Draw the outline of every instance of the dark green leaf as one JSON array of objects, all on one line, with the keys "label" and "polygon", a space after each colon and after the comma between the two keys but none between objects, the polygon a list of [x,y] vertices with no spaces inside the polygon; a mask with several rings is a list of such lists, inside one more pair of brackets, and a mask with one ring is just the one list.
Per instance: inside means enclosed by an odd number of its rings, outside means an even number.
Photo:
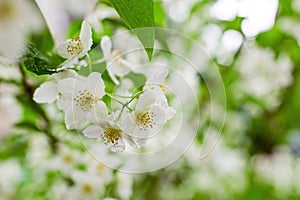
[{"label": "dark green leaf", "polygon": [[109,0],[110,4],[118,13],[128,28],[132,30],[134,34],[136,34],[139,39],[143,45],[148,56],[149,60],[151,60],[153,51],[155,33],[153,28],[146,28],[155,26],[154,17],[154,5],[153,0]]},{"label": "dark green leaf", "polygon": [[51,74],[56,73],[56,66],[51,64],[51,62],[49,58],[38,50],[38,49],[31,45],[28,45],[26,50],[22,58],[21,57],[21,62],[23,63],[27,70],[28,70],[38,75]]}]

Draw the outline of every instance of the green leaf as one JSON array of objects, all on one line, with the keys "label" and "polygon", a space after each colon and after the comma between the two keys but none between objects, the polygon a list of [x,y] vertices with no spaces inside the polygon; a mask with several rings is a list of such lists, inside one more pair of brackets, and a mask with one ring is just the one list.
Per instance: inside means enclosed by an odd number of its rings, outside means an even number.
[{"label": "green leaf", "polygon": [[156,1],[154,4],[155,21],[155,24],[158,26],[163,27],[165,23],[166,19],[166,13],[163,6],[162,2]]},{"label": "green leaf", "polygon": [[155,35],[154,28],[146,28],[155,26],[154,17],[154,5],[153,0],[109,0],[109,4],[116,10],[128,28],[132,30],[133,32],[139,39],[143,45],[148,56],[149,60],[151,60],[153,52],[154,42]]},{"label": "green leaf", "polygon": [[38,75],[51,74],[56,73],[56,66],[51,64],[51,62],[49,58],[32,45],[29,44],[24,54],[21,59],[22,64],[23,63],[27,70],[28,70]]}]

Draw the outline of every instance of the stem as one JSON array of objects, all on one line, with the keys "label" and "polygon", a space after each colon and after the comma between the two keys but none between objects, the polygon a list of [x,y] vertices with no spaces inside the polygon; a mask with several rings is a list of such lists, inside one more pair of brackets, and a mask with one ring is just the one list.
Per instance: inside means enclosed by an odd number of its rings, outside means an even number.
[{"label": "stem", "polygon": [[107,60],[105,58],[101,58],[101,59],[96,60],[91,63],[93,64],[99,64],[105,62]]},{"label": "stem", "polygon": [[131,102],[141,94],[144,92],[143,90],[139,92],[132,96],[132,98],[125,103],[121,109],[121,110],[116,120],[117,123],[119,121],[121,116],[124,111],[124,108],[128,106]]},{"label": "stem", "polygon": [[92,62],[90,57],[89,54],[86,54],[86,56],[88,64],[89,72],[92,73]]},{"label": "stem", "polygon": [[132,107],[131,109],[128,105],[126,105],[121,101],[116,98],[110,94],[106,93],[106,95],[110,97],[110,98],[114,100],[120,104],[126,107],[131,111],[133,111]]}]

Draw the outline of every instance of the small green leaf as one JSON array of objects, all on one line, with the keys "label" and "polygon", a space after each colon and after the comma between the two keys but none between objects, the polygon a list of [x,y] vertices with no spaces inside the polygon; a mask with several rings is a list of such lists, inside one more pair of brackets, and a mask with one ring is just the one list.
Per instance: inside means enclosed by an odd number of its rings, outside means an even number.
[{"label": "small green leaf", "polygon": [[28,45],[26,50],[23,56],[22,55],[21,62],[23,63],[27,70],[32,72],[38,75],[51,74],[56,73],[56,68],[58,68],[54,65],[52,65],[50,60],[47,56],[42,53],[32,45]]},{"label": "small green leaf", "polygon": [[154,17],[154,5],[153,0],[109,0],[110,4],[118,13],[128,28],[132,30],[133,32],[139,39],[143,45],[148,56],[149,60],[151,60],[153,51],[155,35],[154,28],[146,28],[155,26]]}]

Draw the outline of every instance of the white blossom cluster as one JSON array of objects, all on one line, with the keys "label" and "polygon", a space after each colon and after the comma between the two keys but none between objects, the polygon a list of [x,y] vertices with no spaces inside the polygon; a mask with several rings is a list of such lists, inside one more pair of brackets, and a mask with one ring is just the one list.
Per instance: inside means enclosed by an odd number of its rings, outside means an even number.
[{"label": "white blossom cluster", "polygon": [[[92,72],[86,77],[80,75],[70,68],[84,60],[79,60],[85,56],[92,46],[92,34],[90,25],[85,21],[83,21],[79,37],[67,40],[56,47],[58,54],[67,59],[61,65],[61,72],[54,75],[55,80],[43,83],[34,93],[34,100],[39,103],[53,103],[56,99],[58,108],[64,112],[64,118],[66,126],[68,130],[75,129],[82,131],[83,135],[89,138],[94,138],[98,141],[102,140],[112,151],[119,152],[124,151],[126,142],[134,148],[139,148],[143,146],[151,135],[157,133],[170,118],[175,114],[175,110],[169,106],[165,93],[163,82],[169,71],[166,67],[154,74],[154,76],[149,78],[142,90],[125,96],[105,92],[105,85],[100,73],[96,72]],[[103,36],[101,43],[104,59],[109,76],[116,86],[121,85],[116,77],[123,77],[127,73],[130,66],[128,63],[112,50],[112,42],[108,36]],[[102,99],[105,95],[122,105],[120,109],[107,112],[112,109],[107,107]]]}]

